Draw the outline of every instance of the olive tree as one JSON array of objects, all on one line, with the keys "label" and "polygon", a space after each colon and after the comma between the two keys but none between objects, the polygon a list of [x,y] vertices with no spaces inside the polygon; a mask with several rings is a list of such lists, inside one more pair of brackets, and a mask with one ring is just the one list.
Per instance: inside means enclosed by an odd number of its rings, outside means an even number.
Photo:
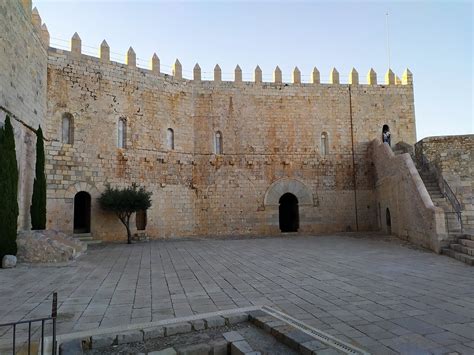
[{"label": "olive tree", "polygon": [[144,187],[141,187],[134,183],[130,186],[123,188],[109,186],[111,185],[106,185],[106,190],[101,195],[98,200],[100,206],[103,210],[115,213],[116,215],[125,227],[127,231],[127,244],[131,244],[130,218],[133,213],[142,210],[148,210],[151,206],[151,200],[152,192],[146,191]]}]

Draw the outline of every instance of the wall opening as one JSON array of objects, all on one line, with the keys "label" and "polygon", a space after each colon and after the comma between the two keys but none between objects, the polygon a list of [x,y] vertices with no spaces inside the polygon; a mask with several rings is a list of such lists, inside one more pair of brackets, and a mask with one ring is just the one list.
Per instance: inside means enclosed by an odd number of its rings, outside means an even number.
[{"label": "wall opening", "polygon": [[66,144],[73,144],[74,138],[74,122],[72,114],[68,113],[64,113],[62,116],[62,142]]},{"label": "wall opening", "polygon": [[174,150],[174,133],[173,129],[169,128],[167,130],[167,146],[168,150]]},{"label": "wall opening", "polygon": [[73,231],[78,234],[83,233],[90,233],[91,213],[91,197],[89,193],[82,191],[76,194],[74,198],[74,224]]},{"label": "wall opening", "polygon": [[321,135],[321,142],[320,147],[321,155],[324,156],[328,155],[329,153],[329,149],[328,136],[327,132],[323,132]]},{"label": "wall opening", "polygon": [[297,232],[299,227],[299,215],[298,200],[294,194],[288,193],[284,193],[279,200],[279,224],[281,232]]},{"label": "wall opening", "polygon": [[391,217],[389,209],[387,207],[386,212],[386,221],[387,233],[390,234],[391,234]]},{"label": "wall opening", "polygon": [[222,133],[219,131],[218,130],[215,134],[215,154],[223,154],[223,142]]},{"label": "wall opening", "polygon": [[145,210],[141,210],[136,212],[136,226],[137,230],[144,230],[146,229],[147,219],[147,211]]},{"label": "wall opening", "polygon": [[126,148],[126,136],[127,132],[126,121],[123,117],[118,120],[117,133],[117,147],[122,149]]},{"label": "wall opening", "polygon": [[389,127],[387,124],[384,124],[382,130],[382,142],[384,143],[388,143],[390,147],[391,145],[391,135]]}]

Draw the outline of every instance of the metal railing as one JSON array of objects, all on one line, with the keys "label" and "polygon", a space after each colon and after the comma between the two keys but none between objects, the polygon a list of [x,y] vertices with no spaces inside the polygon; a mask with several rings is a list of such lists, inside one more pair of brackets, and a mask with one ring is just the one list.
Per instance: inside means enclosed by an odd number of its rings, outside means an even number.
[{"label": "metal railing", "polygon": [[[462,212],[462,208],[461,204],[446,180],[442,176],[438,168],[434,164],[430,162],[424,154],[419,152],[417,153],[418,159],[417,159],[422,169],[434,175],[437,181],[439,187],[444,197],[451,205],[453,212],[450,213],[455,213],[460,224],[461,234],[463,231]],[[448,219],[446,213],[446,222],[449,233],[449,226]]]},{"label": "metal railing", "polygon": [[27,349],[28,355],[32,354],[31,353],[32,337],[32,323],[41,323],[40,347],[42,355],[44,354],[45,324],[48,321],[52,321],[52,339],[53,343],[52,350],[52,354],[56,355],[57,344],[56,343],[56,330],[57,308],[57,292],[54,292],[53,295],[51,316],[47,317],[34,319],[30,320],[24,320],[15,322],[0,324],[0,328],[7,327],[12,327],[12,354],[15,355],[17,350],[16,344],[17,342],[16,335],[18,326],[24,324],[28,324],[28,334]]}]

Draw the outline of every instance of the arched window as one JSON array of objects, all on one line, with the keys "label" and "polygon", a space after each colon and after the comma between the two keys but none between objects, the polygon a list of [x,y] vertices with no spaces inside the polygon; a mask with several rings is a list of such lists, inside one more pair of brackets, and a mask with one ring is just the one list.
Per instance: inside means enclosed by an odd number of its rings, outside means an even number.
[{"label": "arched window", "polygon": [[72,114],[68,113],[64,113],[62,116],[62,142],[66,144],[73,144],[74,134],[74,125],[73,118]]},{"label": "arched window", "polygon": [[174,133],[173,129],[169,128],[167,130],[167,148],[170,150],[174,150]]},{"label": "arched window", "polygon": [[118,132],[117,147],[120,148],[126,148],[126,121],[124,118],[120,118],[118,121]]},{"label": "arched window", "polygon": [[218,130],[215,134],[215,154],[223,154],[223,142],[222,133],[219,131]]},{"label": "arched window", "polygon": [[382,142],[384,143],[388,143],[390,147],[391,145],[391,135],[389,126],[386,124],[384,124],[382,130]]},{"label": "arched window", "polygon": [[328,136],[327,132],[323,132],[321,135],[321,143],[320,147],[321,155],[324,156],[328,155],[329,153],[329,147]]}]

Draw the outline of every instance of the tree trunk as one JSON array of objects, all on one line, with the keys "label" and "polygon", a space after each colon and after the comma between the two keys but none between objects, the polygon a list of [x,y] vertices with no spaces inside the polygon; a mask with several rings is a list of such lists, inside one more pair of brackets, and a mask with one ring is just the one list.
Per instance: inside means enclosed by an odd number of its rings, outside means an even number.
[{"label": "tree trunk", "polygon": [[119,214],[118,215],[118,216],[123,225],[126,227],[127,233],[127,244],[132,244],[131,241],[131,233],[129,225],[130,221],[130,218],[131,214],[125,214],[127,215]]},{"label": "tree trunk", "polygon": [[131,214],[128,214],[126,218],[126,222],[127,236],[128,244],[131,244],[131,233],[129,225],[130,223],[130,218]]}]

